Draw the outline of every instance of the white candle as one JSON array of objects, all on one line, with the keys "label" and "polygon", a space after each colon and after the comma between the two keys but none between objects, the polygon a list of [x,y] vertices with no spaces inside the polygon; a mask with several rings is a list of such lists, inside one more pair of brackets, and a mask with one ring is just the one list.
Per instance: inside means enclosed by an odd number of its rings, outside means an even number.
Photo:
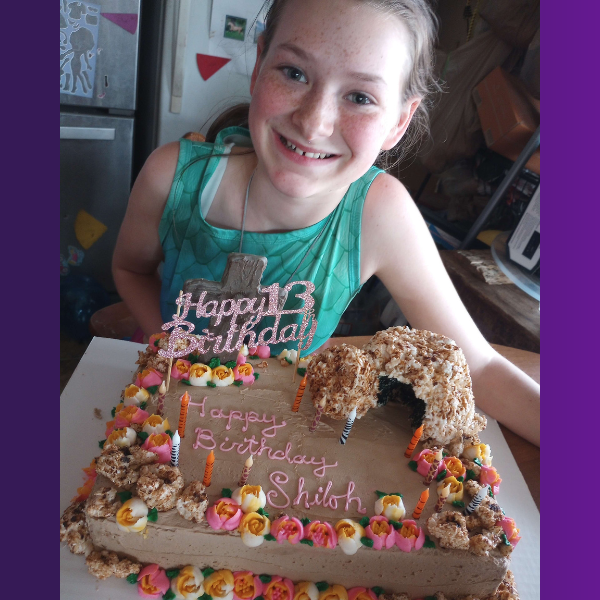
[{"label": "white candle", "polygon": [[171,462],[171,466],[178,466],[179,459],[180,441],[180,437],[177,429],[174,434],[172,439]]}]

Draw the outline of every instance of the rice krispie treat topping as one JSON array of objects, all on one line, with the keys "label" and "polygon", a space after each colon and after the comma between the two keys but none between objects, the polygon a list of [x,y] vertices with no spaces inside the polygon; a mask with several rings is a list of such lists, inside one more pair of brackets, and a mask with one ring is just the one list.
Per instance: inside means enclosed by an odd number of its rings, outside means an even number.
[{"label": "rice krispie treat topping", "polygon": [[179,468],[166,464],[144,465],[140,471],[140,475],[137,485],[137,492],[139,497],[146,503],[149,508],[155,508],[159,511],[165,511],[174,508],[178,497],[184,486],[184,480]]},{"label": "rice krispie treat topping", "polygon": [[90,573],[99,579],[106,579],[113,575],[118,578],[125,578],[132,574],[138,574],[141,569],[141,564],[128,558],[122,559],[114,552],[104,550],[100,551],[95,550],[90,553],[86,559],[86,564]]},{"label": "rice krispie treat topping", "polygon": [[206,489],[203,483],[199,481],[192,481],[184,490],[177,500],[176,505],[177,510],[184,519],[199,523],[204,519],[204,515],[208,506],[208,499],[206,493]]},{"label": "rice krispie treat topping", "polygon": [[61,518],[60,525],[60,542],[66,542],[69,549],[73,554],[82,554],[87,555],[93,550],[93,546],[87,525],[84,512],[84,502],[77,502],[72,504],[66,509]]},{"label": "rice krispie treat topping", "polygon": [[446,512],[436,513],[428,519],[427,524],[430,534],[439,539],[440,546],[444,548],[465,549],[469,548],[470,542],[466,525],[465,517],[457,511],[444,511]]},{"label": "rice krispie treat topping", "polygon": [[117,495],[117,489],[109,487],[102,487],[95,491],[87,500],[85,506],[85,513],[89,516],[95,518],[106,518],[115,515],[122,504],[121,500]]}]

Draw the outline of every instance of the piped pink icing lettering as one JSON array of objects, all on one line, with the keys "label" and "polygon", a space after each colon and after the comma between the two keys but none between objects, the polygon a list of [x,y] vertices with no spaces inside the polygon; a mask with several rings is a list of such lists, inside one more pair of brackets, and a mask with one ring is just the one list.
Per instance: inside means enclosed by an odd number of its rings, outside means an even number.
[{"label": "piped pink icing lettering", "polygon": [[[312,500],[313,501],[309,501],[309,495],[308,491],[304,490],[304,477],[299,477],[298,484],[297,495],[292,502],[292,506],[296,506],[303,503],[305,508],[308,509],[312,506],[317,505],[336,510],[338,506],[338,500],[346,499],[344,510],[348,513],[351,501],[356,501],[358,505],[357,511],[361,514],[366,514],[366,509],[362,507],[360,497],[351,495],[355,488],[354,481],[349,481],[346,494],[326,496],[334,484],[329,480],[324,493],[322,487],[319,487]],[[278,489],[284,493],[278,484]],[[286,483],[284,480],[277,483]],[[324,494],[321,499],[320,494]]]},{"label": "piped pink icing lettering", "polygon": [[[270,490],[266,495],[267,501],[270,506],[277,509],[282,509],[290,507],[290,498],[280,486],[279,484],[285,484],[290,480],[286,473],[278,471],[274,471],[269,476],[269,478],[278,491]],[[275,504],[272,499],[277,497],[280,493],[286,499],[286,503],[282,505]]]},{"label": "piped pink icing lettering", "polygon": [[276,424],[276,416],[272,415],[268,418],[265,412],[261,419],[257,412],[251,411],[244,413],[232,409],[228,414],[224,413],[221,408],[213,408],[210,412],[210,416],[215,419],[227,419],[227,424],[225,428],[228,432],[232,426],[232,420],[240,420],[245,422],[241,432],[246,432],[250,423],[256,422],[259,423],[272,423],[271,427],[264,428],[261,432],[265,437],[275,437],[278,429],[286,426],[286,421],[282,420],[281,424]]},{"label": "piped pink icing lettering", "polygon": [[204,418],[205,414],[205,403],[208,398],[209,397],[205,396],[202,401],[201,403],[197,403],[190,401],[189,404],[191,406],[196,406],[200,407],[200,411],[199,416]]},{"label": "piped pink icing lettering", "polygon": [[[200,447],[207,450],[211,450],[215,448],[216,444],[212,430],[208,429],[204,429],[197,427],[195,431],[197,435],[196,441],[193,445],[193,448],[196,449]],[[211,445],[204,445],[201,440],[207,440]]]}]

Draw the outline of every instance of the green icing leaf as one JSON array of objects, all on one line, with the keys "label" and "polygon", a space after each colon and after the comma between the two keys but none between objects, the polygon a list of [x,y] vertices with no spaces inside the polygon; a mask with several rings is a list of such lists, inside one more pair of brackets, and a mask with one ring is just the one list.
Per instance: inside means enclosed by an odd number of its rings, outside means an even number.
[{"label": "green icing leaf", "polygon": [[362,536],[360,540],[363,545],[368,547],[371,548],[373,547],[373,540],[365,536]]},{"label": "green icing leaf", "polygon": [[116,414],[116,407],[113,407],[111,411],[111,416],[114,418]]},{"label": "green icing leaf", "polygon": [[266,574],[262,574],[258,576],[262,583],[267,583],[271,582],[272,578],[270,575]]},{"label": "green icing leaf", "polygon": [[445,450],[443,450],[442,453],[443,457],[449,456],[449,452],[448,452]]},{"label": "green icing leaf", "polygon": [[137,582],[137,574],[133,573],[126,577],[127,582],[131,584],[136,584]]},{"label": "green icing leaf", "polygon": [[[203,595],[198,598],[198,600],[212,600],[212,596],[207,593],[204,593]],[[213,570],[212,570],[213,572],[215,571]]]},{"label": "green icing leaf", "polygon": [[202,572],[204,578],[208,577],[210,575],[215,572],[215,569],[211,568],[212,567],[208,567],[202,570]]},{"label": "green icing leaf", "polygon": [[507,537],[505,533],[504,532],[501,536],[501,539],[504,544],[510,546],[511,544]]},{"label": "green icing leaf", "polygon": [[269,534],[268,534],[264,536],[264,539],[268,541],[276,541],[276,539],[273,535]]},{"label": "green icing leaf", "polygon": [[211,381],[207,381],[207,385],[208,387],[212,387],[212,388],[216,387],[216,384]]},{"label": "green icing leaf", "polygon": [[180,571],[179,569],[169,569],[171,570],[166,570],[166,574],[169,579],[172,579],[178,576]]},{"label": "green icing leaf", "polygon": [[259,508],[256,512],[259,514],[268,518],[269,517],[268,513],[263,509],[265,508]]},{"label": "green icing leaf", "polygon": [[257,355],[248,355],[246,358],[253,360],[255,360],[259,359],[259,356]]},{"label": "green icing leaf", "polygon": [[199,362],[199,356],[193,353],[190,353],[187,358],[187,359],[191,364],[195,364]]},{"label": "green icing leaf", "polygon": [[156,347],[158,347],[159,341],[159,339],[155,339],[157,340],[154,340],[153,345]]},{"label": "green icing leaf", "polygon": [[98,442],[98,443],[99,446],[102,450],[107,440],[102,440]]},{"label": "green icing leaf", "polygon": [[474,471],[470,469],[467,469],[466,474],[466,479],[467,481],[472,480],[476,480],[477,478]]},{"label": "green icing leaf", "polygon": [[287,357],[285,357],[285,361],[289,364],[293,364],[293,361]]},{"label": "green icing leaf", "polygon": [[256,381],[259,378],[260,374],[256,372],[254,373],[253,374]]},{"label": "green icing leaf", "polygon": [[445,478],[447,474],[447,470],[445,469],[439,473],[436,478],[437,481],[441,481]]},{"label": "green icing leaf", "polygon": [[232,369],[237,366],[237,362],[232,360],[233,361],[227,361],[225,364],[225,366],[231,369]]},{"label": "green icing leaf", "polygon": [[425,541],[423,545],[423,547],[430,548],[434,548],[436,547],[434,542],[426,535],[425,537]]},{"label": "green icing leaf", "polygon": [[475,458],[473,461],[473,462],[481,467],[482,465],[481,460],[479,458]]},{"label": "green icing leaf", "polygon": [[181,379],[180,382],[184,385],[188,386],[192,386],[191,382],[187,379]]},{"label": "green icing leaf", "polygon": [[362,527],[366,527],[368,526],[370,521],[369,517],[365,516],[359,522]]},{"label": "green icing leaf", "polygon": [[158,385],[153,385],[155,386],[151,386],[145,389],[151,394],[155,394],[157,391],[159,387]]},{"label": "green icing leaf", "polygon": [[156,522],[158,518],[158,512],[156,508],[153,508],[148,512],[147,519],[150,522]]},{"label": "green icing leaf", "polygon": [[238,381],[234,381],[233,384],[234,385],[238,387],[240,387],[243,383],[243,381],[241,380],[236,380]]},{"label": "green icing leaf", "polygon": [[140,409],[145,410],[146,406],[147,406],[147,402],[145,401],[144,401],[140,403]]},{"label": "green icing leaf", "polygon": [[305,526],[309,524],[311,521],[311,520],[307,518],[303,518],[302,520],[301,518],[301,523]]},{"label": "green icing leaf", "polygon": [[463,482],[464,480],[464,476],[460,476],[456,478],[458,480],[456,481]]},{"label": "green icing leaf", "polygon": [[329,584],[325,581],[318,581],[320,582],[316,582],[315,584],[319,592],[321,592],[326,590],[329,588]]},{"label": "green icing leaf", "polygon": [[300,543],[308,545],[312,547],[313,545],[313,541],[308,539],[302,539],[300,542]]},{"label": "green icing leaf", "polygon": [[488,486],[488,495],[492,498],[494,498],[494,494],[493,493],[491,485],[489,488]]},{"label": "green icing leaf", "polygon": [[456,507],[463,508],[465,505],[466,504],[462,501],[456,501],[456,500],[452,502],[452,505]]},{"label": "green icing leaf", "polygon": [[173,432],[169,429],[170,430],[166,430],[166,432],[164,433],[166,433],[172,438],[173,438],[174,432]]},{"label": "green icing leaf", "polygon": [[232,490],[228,488],[223,488],[221,492],[222,497],[232,498]]},{"label": "green icing leaf", "polygon": [[411,460],[408,464],[409,468],[416,472],[417,470],[417,466],[418,466],[416,461]]},{"label": "green icing leaf", "polygon": [[221,365],[220,358],[218,357],[213,357],[210,361],[208,365],[211,369],[215,369],[217,367]]},{"label": "green icing leaf", "polygon": [[378,499],[380,499],[385,496],[389,494],[386,493],[378,490],[375,490],[375,494],[377,495]]},{"label": "green icing leaf", "polygon": [[116,492],[119,497],[122,503],[124,503],[132,497],[132,492],[128,491],[124,491],[120,492]]},{"label": "green icing leaf", "polygon": [[304,367],[299,367],[297,370],[298,375],[302,376],[303,377],[306,373],[306,368]]},{"label": "green icing leaf", "polygon": [[174,592],[170,589],[168,589],[166,593],[162,596],[163,600],[172,600],[176,598],[176,596]]},{"label": "green icing leaf", "polygon": [[149,436],[150,435],[146,432],[143,431],[139,433],[138,432],[137,437],[138,437],[143,441],[145,441]]},{"label": "green icing leaf", "polygon": [[378,586],[375,586],[370,589],[378,596],[384,593],[384,589],[382,587]]},{"label": "green icing leaf", "polygon": [[397,521],[391,520],[390,518],[389,522],[396,530],[402,528],[402,523]]}]

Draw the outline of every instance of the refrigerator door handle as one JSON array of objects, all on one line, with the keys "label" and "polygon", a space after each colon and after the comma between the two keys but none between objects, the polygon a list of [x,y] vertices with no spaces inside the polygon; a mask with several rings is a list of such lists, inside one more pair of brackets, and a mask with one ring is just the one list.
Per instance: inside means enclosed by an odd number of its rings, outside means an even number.
[{"label": "refrigerator door handle", "polygon": [[176,39],[175,37],[176,46],[174,63],[173,68],[171,97],[170,112],[175,113],[181,113],[184,76],[184,64],[185,52],[187,41],[188,28],[191,6],[190,0],[182,0],[178,3],[179,9],[179,14],[177,22]]},{"label": "refrigerator door handle", "polygon": [[78,127],[62,126],[60,128],[60,139],[89,140],[105,140],[109,141],[115,139],[115,128]]}]

